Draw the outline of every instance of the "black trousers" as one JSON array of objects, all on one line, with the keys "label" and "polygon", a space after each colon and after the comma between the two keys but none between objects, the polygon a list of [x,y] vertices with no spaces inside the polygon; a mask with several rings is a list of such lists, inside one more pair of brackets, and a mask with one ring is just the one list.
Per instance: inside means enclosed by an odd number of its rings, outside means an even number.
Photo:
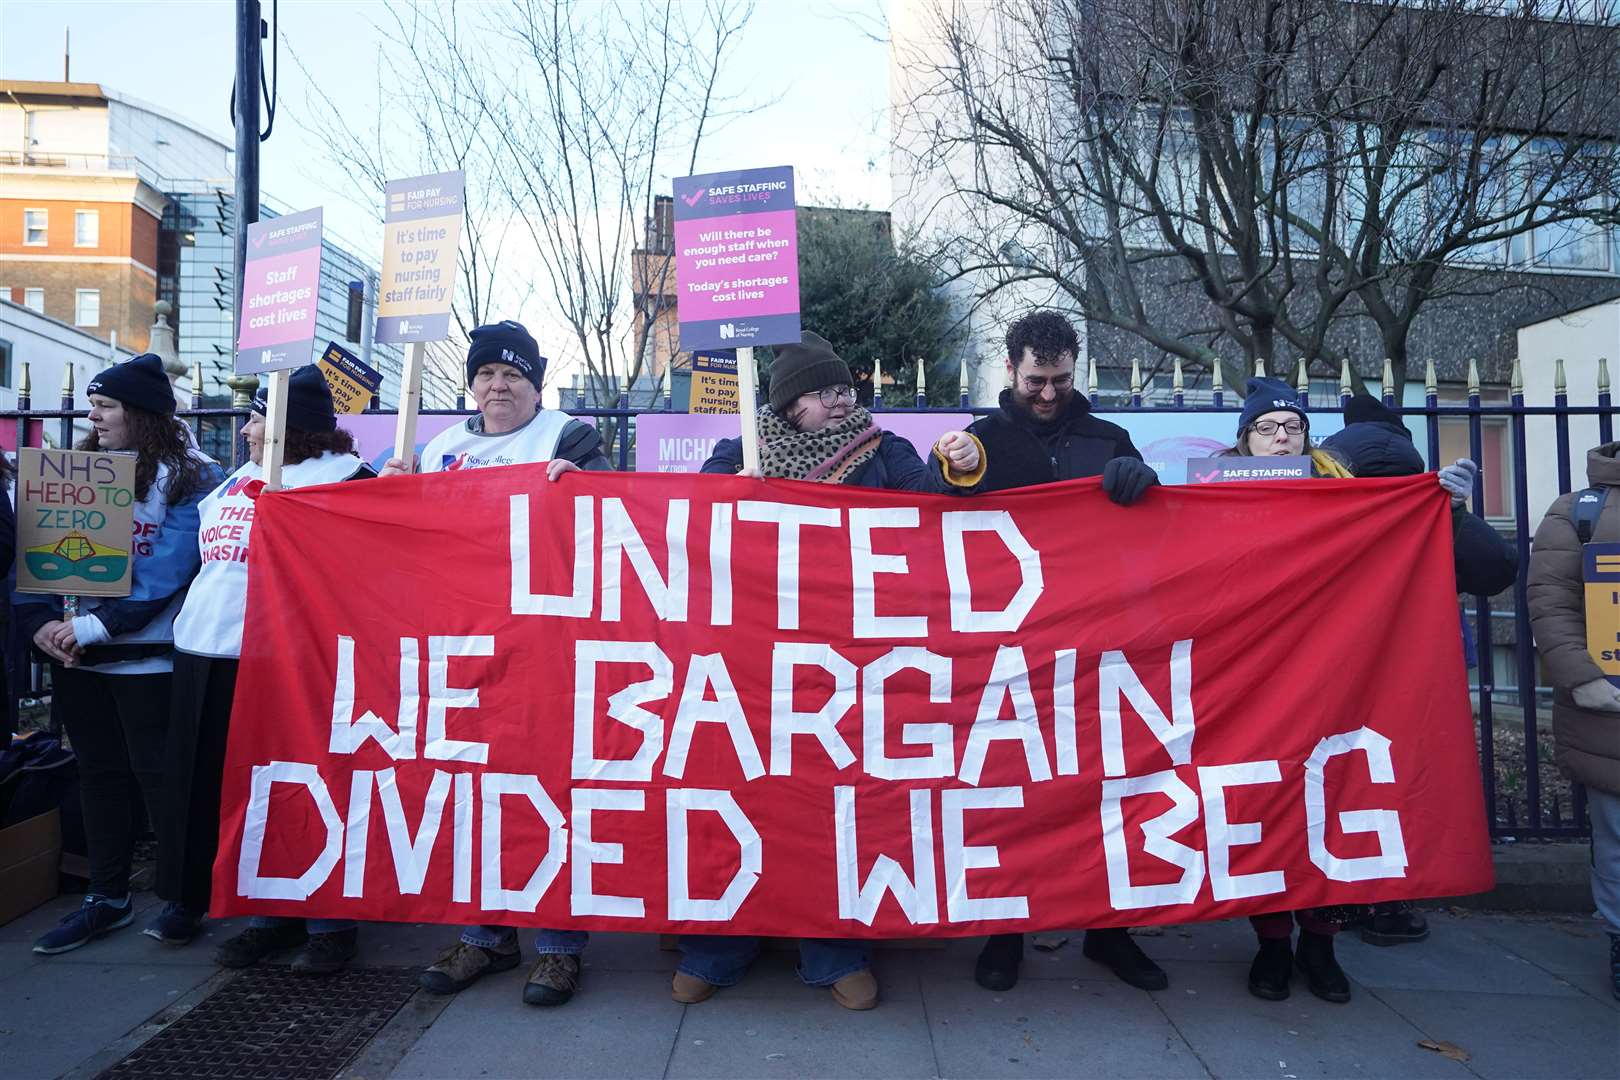
[{"label": "black trousers", "polygon": [[222,777],[239,661],[232,659],[217,659],[176,652],[169,746],[165,764],[163,803],[159,819],[160,851],[157,892],[165,900],[179,902],[197,914],[207,909],[211,891],[212,870],[218,844]]},{"label": "black trousers", "polygon": [[78,760],[92,893],[117,899],[127,895],[140,806],[145,805],[147,818],[156,828],[162,812],[159,800],[170,711],[172,676],[168,673],[114,675],[53,665],[53,710],[63,727]]}]

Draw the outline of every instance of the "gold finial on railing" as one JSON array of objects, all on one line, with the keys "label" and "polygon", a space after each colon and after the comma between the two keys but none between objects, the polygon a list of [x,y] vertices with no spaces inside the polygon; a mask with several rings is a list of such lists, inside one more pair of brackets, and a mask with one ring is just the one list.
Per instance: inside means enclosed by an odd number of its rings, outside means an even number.
[{"label": "gold finial on railing", "polygon": [[1254,373],[1255,377],[1264,378],[1267,374],[1267,370],[1266,359],[1257,356],[1256,360]]},{"label": "gold finial on railing", "polygon": [[1299,358],[1296,376],[1296,390],[1300,393],[1305,394],[1309,392],[1309,379],[1308,366],[1305,358]]},{"label": "gold finial on railing", "polygon": [[1382,371],[1383,395],[1387,397],[1394,397],[1398,401],[1400,397],[1399,388],[1394,386],[1394,372],[1392,358],[1385,357]]},{"label": "gold finial on railing", "polygon": [[1130,390],[1133,396],[1142,394],[1142,380],[1140,362],[1138,358],[1132,358]]},{"label": "gold finial on railing", "polygon": [[31,384],[30,361],[22,361],[21,368],[18,392],[19,396],[26,397],[31,396]]},{"label": "gold finial on railing", "polygon": [[1184,385],[1183,368],[1181,359],[1177,358],[1174,362],[1173,375],[1173,392],[1180,394],[1184,391]]},{"label": "gold finial on railing", "polygon": [[64,398],[70,399],[73,397],[75,390],[73,367],[71,363],[64,364],[64,376],[62,388],[62,394]]},{"label": "gold finial on railing", "polygon": [[959,392],[960,397],[964,398],[968,397],[970,390],[969,370],[965,357],[960,363]]},{"label": "gold finial on railing", "polygon": [[1208,367],[1210,374],[1212,393],[1222,390],[1224,385],[1222,363],[1218,356],[1208,361]]},{"label": "gold finial on railing", "polygon": [[1477,362],[1474,358],[1470,358],[1467,370],[1467,392],[1471,395],[1479,395],[1481,391],[1481,385]]},{"label": "gold finial on railing", "polygon": [[1339,387],[1341,397],[1349,396],[1352,392],[1353,386],[1350,363],[1348,358],[1342,360]]},{"label": "gold finial on railing", "polygon": [[1522,396],[1524,389],[1522,368],[1519,357],[1515,356],[1512,364],[1510,378],[1510,394],[1516,396]]},{"label": "gold finial on railing", "polygon": [[1608,362],[1606,357],[1600,357],[1598,360],[1598,371],[1597,390],[1600,394],[1609,392],[1610,388],[1610,384],[1608,368]]},{"label": "gold finial on railing", "polygon": [[1425,362],[1425,395],[1430,396],[1438,396],[1438,382],[1436,366],[1432,358]]},{"label": "gold finial on railing", "polygon": [[1088,358],[1088,395],[1095,397],[1099,392],[1098,368],[1094,358]]},{"label": "gold finial on railing", "polygon": [[1563,357],[1555,358],[1554,389],[1555,395],[1567,395],[1567,388],[1565,362]]},{"label": "gold finial on railing", "polygon": [[192,393],[194,398],[200,401],[204,398],[205,373],[202,358],[200,354],[194,365],[192,379]]},{"label": "gold finial on railing", "polygon": [[233,374],[225,380],[232,392],[232,409],[243,410],[250,408],[260,381],[256,375],[248,374]]},{"label": "gold finial on railing", "polygon": [[926,390],[925,359],[919,356],[916,361],[916,396],[920,397],[926,400]]},{"label": "gold finial on railing", "polygon": [[881,397],[882,393],[882,385],[881,356],[873,357],[873,392],[877,397]]}]

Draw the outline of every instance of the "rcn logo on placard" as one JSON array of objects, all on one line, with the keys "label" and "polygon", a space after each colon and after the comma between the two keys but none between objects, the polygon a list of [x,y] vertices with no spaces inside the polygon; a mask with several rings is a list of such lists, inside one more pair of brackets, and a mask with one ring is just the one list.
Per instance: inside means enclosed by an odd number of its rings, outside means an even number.
[{"label": "rcn logo on placard", "polygon": [[721,323],[719,326],[719,336],[721,340],[735,338],[736,334],[734,323]]}]

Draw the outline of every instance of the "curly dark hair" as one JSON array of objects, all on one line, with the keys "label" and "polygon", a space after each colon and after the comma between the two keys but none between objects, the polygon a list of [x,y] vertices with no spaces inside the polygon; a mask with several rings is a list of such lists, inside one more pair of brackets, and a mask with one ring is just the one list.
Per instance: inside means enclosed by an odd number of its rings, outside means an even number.
[{"label": "curly dark hair", "polygon": [[[135,497],[137,501],[145,501],[156,478],[160,462],[167,464],[171,469],[162,494],[171,503],[185,500],[204,486],[204,463],[191,453],[192,441],[183,423],[174,417],[123,403],[131,435],[131,447],[137,454]],[[93,429],[76,447],[82,450],[100,450],[99,433]]]},{"label": "curly dark hair", "polygon": [[1026,348],[1033,351],[1036,365],[1053,366],[1059,364],[1061,355],[1066,353],[1077,359],[1079,354],[1079,344],[1076,332],[1069,319],[1058,311],[1048,309],[1035,311],[1016,320],[1009,328],[1006,335],[1007,357],[1016,370]]},{"label": "curly dark hair", "polygon": [[339,427],[330,432],[316,433],[297,430],[289,427],[285,433],[284,465],[292,465],[307,460],[320,457],[323,453],[330,451],[340,454],[353,454],[355,446],[353,436],[349,431]]}]

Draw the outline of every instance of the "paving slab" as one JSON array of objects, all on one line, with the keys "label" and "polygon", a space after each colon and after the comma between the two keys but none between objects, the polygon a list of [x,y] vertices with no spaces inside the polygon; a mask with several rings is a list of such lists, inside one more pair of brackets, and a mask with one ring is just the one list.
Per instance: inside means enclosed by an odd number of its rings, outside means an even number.
[{"label": "paving slab", "polygon": [[1568,981],[1530,962],[1525,956],[1478,932],[1467,920],[1449,920],[1432,924],[1430,938],[1420,943],[1383,947],[1366,944],[1353,929],[1340,934],[1335,951],[1343,968],[1355,980],[1379,989],[1433,991],[1492,989],[1511,989],[1515,994],[1571,997],[1584,995]]},{"label": "paving slab", "polygon": [[1596,918],[1581,916],[1524,917],[1489,916],[1454,920],[1539,967],[1561,978],[1611,1008],[1620,1011],[1620,1001],[1613,996],[1608,964],[1608,935]]},{"label": "paving slab", "polygon": [[1419,990],[1376,990],[1377,997],[1422,1029],[1429,1038],[1455,1044],[1470,1054],[1469,1070],[1488,1080],[1527,1080],[1611,1079],[1620,1074],[1620,1026],[1611,1010],[1583,995],[1565,996],[1455,992],[1441,993]]}]

